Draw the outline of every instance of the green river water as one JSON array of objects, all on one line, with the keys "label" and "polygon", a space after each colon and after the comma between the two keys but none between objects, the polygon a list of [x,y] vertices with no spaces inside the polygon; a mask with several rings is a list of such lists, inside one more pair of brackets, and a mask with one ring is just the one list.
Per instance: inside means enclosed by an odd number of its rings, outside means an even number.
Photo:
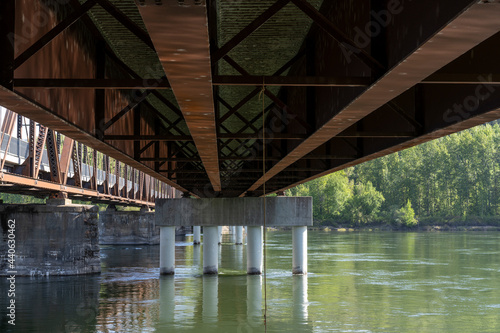
[{"label": "green river water", "polygon": [[[102,246],[102,274],[98,276],[74,277],[16,278],[16,327],[8,325],[6,315],[6,295],[0,296],[1,310],[0,332],[265,332],[332,332],[500,332],[500,233],[466,232],[409,233],[383,232],[351,232],[346,233],[309,231],[309,273],[305,276],[291,276],[292,243],[290,231],[267,231],[266,276],[246,276],[246,246],[229,245],[230,235],[224,235],[226,243],[220,245],[219,277],[201,275],[202,252],[199,246],[193,248],[190,237],[178,241],[176,248],[176,275],[172,277],[159,277],[159,246]],[[266,328],[264,322],[264,309],[265,297],[267,301]],[[3,277],[0,285],[3,294],[7,285]]]}]

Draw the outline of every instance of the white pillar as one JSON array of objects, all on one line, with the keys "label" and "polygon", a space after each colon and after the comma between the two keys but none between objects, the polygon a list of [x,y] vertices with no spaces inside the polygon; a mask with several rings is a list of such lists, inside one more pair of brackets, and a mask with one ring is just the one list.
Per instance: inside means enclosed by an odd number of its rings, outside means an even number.
[{"label": "white pillar", "polygon": [[197,246],[193,247],[193,266],[196,267],[200,267],[201,263],[201,248],[200,246]]},{"label": "white pillar", "polygon": [[218,253],[219,249],[218,244],[218,226],[211,226],[207,227],[204,227],[203,252],[203,274],[218,274]]},{"label": "white pillar", "polygon": [[222,226],[218,226],[217,229],[218,227],[217,231],[218,229],[218,244],[221,244],[222,242]]},{"label": "white pillar", "polygon": [[242,245],[243,243],[243,226],[235,226],[234,231],[235,229],[235,244],[238,245]]},{"label": "white pillar", "polygon": [[169,275],[174,274],[175,268],[175,226],[165,226],[160,228],[160,275]]},{"label": "white pillar", "polygon": [[292,274],[307,274],[307,227],[305,226],[292,227]]},{"label": "white pillar", "polygon": [[193,226],[193,244],[195,245],[199,245],[201,242],[201,227],[199,226]]},{"label": "white pillar", "polygon": [[262,274],[263,254],[263,234],[261,226],[248,226],[247,229],[247,274]]}]

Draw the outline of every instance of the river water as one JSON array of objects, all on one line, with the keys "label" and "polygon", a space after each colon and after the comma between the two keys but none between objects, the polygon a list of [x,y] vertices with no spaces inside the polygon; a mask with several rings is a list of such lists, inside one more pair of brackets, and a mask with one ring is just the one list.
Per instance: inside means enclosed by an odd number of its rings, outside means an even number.
[{"label": "river water", "polygon": [[[291,232],[270,230],[267,234],[266,258],[267,272],[266,277],[246,275],[246,247],[226,243],[221,245],[220,272],[218,277],[202,275],[202,250],[191,245],[189,237],[176,243],[176,276],[159,278],[159,246],[105,246],[101,248],[102,274],[98,276],[34,278],[18,278],[16,282],[16,326],[7,325],[5,295],[0,296],[1,310],[0,332],[260,332],[264,332],[264,303],[267,298],[266,327],[269,332],[500,332],[500,233],[464,232],[416,233],[357,232],[347,233],[309,231],[309,274],[305,276],[291,276]],[[7,285],[3,277],[0,285],[3,295]],[[228,243],[231,236],[224,235]]]}]

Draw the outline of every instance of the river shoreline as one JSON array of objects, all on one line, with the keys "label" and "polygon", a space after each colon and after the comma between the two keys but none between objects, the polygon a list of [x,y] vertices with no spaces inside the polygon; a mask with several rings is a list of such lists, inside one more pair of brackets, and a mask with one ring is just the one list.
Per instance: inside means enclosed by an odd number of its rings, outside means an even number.
[{"label": "river shoreline", "polygon": [[[438,225],[432,225],[418,226],[411,228],[400,227],[388,225],[372,225],[374,226],[356,227],[344,227],[322,226],[314,226],[308,227],[308,230],[314,231],[333,232],[340,232],[338,233],[347,232],[461,232],[465,231],[476,232],[495,232],[500,231],[500,226],[487,226],[483,225],[473,226],[460,226]],[[270,231],[287,230],[292,228],[280,228],[268,227],[267,230]]]}]

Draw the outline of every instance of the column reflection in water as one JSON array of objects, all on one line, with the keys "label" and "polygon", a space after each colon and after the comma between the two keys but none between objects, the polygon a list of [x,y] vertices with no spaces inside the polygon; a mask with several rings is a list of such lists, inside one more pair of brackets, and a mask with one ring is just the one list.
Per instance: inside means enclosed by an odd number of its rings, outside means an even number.
[{"label": "column reflection in water", "polygon": [[234,252],[235,262],[233,263],[235,271],[236,270],[241,271],[245,271],[246,269],[246,260],[245,262],[243,258],[244,258],[243,253],[244,251],[243,246],[238,246],[234,248]]},{"label": "column reflection in water", "polygon": [[160,302],[159,323],[161,326],[170,324],[175,321],[175,281],[174,276],[161,276],[159,280],[160,288]]},{"label": "column reflection in water", "polygon": [[218,276],[216,275],[211,276],[206,274],[203,278],[203,284],[202,307],[202,317],[204,323],[217,323],[218,317]]},{"label": "column reflection in water", "polygon": [[308,279],[307,275],[293,275],[293,314],[295,322],[306,322],[308,319],[308,305],[309,307],[308,298]]},{"label": "column reflection in water", "polygon": [[247,275],[247,316],[249,324],[256,324],[262,322],[263,318],[262,307],[262,275]]}]

